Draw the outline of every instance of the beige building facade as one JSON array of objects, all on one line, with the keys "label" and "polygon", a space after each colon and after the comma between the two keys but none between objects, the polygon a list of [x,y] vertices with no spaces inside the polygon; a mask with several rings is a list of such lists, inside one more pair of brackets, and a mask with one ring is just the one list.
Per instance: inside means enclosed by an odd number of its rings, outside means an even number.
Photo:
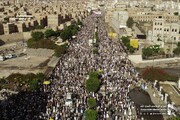
[{"label": "beige building facade", "polygon": [[18,23],[16,24],[17,28],[17,32],[26,32],[26,27],[25,23]]},{"label": "beige building facade", "polygon": [[48,26],[51,27],[55,27],[59,26],[62,22],[63,18],[60,14],[56,14],[52,15],[48,15],[48,19],[47,17],[48,22]]},{"label": "beige building facade", "polygon": [[151,9],[149,8],[110,8],[112,9],[108,9],[105,15],[105,22],[109,22],[113,15],[113,12],[116,11],[127,11],[129,15],[129,17],[132,17],[135,22],[152,22],[155,20],[153,19],[161,18],[165,19],[168,22],[178,22],[179,20],[179,16],[178,16],[168,13],[168,11],[151,11]]},{"label": "beige building facade", "polygon": [[16,28],[14,24],[12,23],[6,23],[8,24],[3,24],[4,34],[10,34],[16,32]]},{"label": "beige building facade", "polygon": [[147,22],[153,22],[154,19],[161,18],[165,19],[167,22],[178,22],[179,18],[179,16],[172,15],[168,15],[164,14],[165,15],[161,14],[154,14],[148,13],[150,14],[131,14],[130,17],[132,17],[135,22],[141,21],[144,22],[142,21]]},{"label": "beige building facade", "polygon": [[154,42],[158,41],[162,41],[166,43],[166,42],[171,43],[173,43],[180,42],[180,25],[176,22],[177,23],[172,23],[168,22],[164,19],[155,19],[153,22],[152,38]]}]

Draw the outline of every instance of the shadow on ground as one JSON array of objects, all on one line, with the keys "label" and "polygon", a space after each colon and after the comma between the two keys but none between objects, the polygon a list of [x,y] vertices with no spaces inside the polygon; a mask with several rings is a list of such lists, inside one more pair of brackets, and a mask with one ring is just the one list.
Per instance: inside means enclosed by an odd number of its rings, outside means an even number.
[{"label": "shadow on ground", "polygon": [[[140,113],[137,111],[140,111],[140,105],[153,106],[155,106],[152,101],[151,100],[150,95],[145,91],[139,89],[141,88],[135,88],[133,89],[128,93],[130,94],[128,94],[131,99],[135,104],[137,113],[138,113],[138,117],[140,118],[142,117],[146,120],[163,120],[163,116],[161,115],[150,115],[150,112],[142,112],[141,116]],[[158,111],[156,111],[156,113],[161,113]],[[157,107],[153,107],[155,108]]]},{"label": "shadow on ground", "polygon": [[39,92],[20,92],[9,97],[6,100],[0,101],[0,119],[3,120],[42,120],[44,119],[40,119],[39,116],[46,112],[47,98],[47,94],[43,92],[37,91]]}]

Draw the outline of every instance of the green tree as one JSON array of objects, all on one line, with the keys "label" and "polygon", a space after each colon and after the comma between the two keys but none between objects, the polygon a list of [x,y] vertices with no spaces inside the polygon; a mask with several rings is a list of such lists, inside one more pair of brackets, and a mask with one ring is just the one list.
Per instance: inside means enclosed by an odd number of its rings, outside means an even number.
[{"label": "green tree", "polygon": [[92,44],[94,45],[93,46],[97,48],[98,46],[99,48],[99,44],[97,42]]},{"label": "green tree", "polygon": [[31,38],[27,41],[27,45],[29,48],[33,48],[33,46],[36,46],[36,40],[35,42],[33,38]]},{"label": "green tree", "polygon": [[96,99],[92,98],[89,98],[87,101],[87,103],[89,107],[89,108],[93,108],[96,107]]},{"label": "green tree", "polygon": [[142,58],[145,59],[153,55],[153,52],[151,48],[149,47],[145,48],[143,48],[142,51]]},{"label": "green tree", "polygon": [[177,45],[177,47],[180,47],[180,42],[178,42]]},{"label": "green tree", "polygon": [[37,29],[43,29],[43,26],[42,25],[38,25],[34,28]]},{"label": "green tree", "polygon": [[72,38],[73,35],[77,34],[77,33],[80,29],[77,22],[73,21],[71,25],[67,27],[65,27],[65,28],[60,34],[60,36],[64,41],[68,39]]},{"label": "green tree", "polygon": [[45,75],[42,73],[37,73],[36,76],[37,79],[40,80],[44,80],[45,79]]},{"label": "green tree", "polygon": [[61,32],[62,31],[55,31],[55,33],[56,37],[60,36]]},{"label": "green tree", "polygon": [[92,50],[93,54],[99,54],[97,46],[96,48],[95,46]]},{"label": "green tree", "polygon": [[28,84],[29,87],[27,88],[31,91],[35,91],[39,90],[40,87],[39,84],[41,82],[44,80],[45,76],[43,73],[40,73],[34,74],[31,73],[29,74],[24,75],[24,80],[25,78],[24,82],[25,80],[27,85]]},{"label": "green tree", "polygon": [[126,46],[128,46],[128,43],[130,47],[130,38],[128,37],[123,36],[121,39],[123,44]]},{"label": "green tree", "polygon": [[44,34],[45,37],[48,38],[52,36],[55,36],[56,34],[56,32],[54,30],[50,29],[49,29],[45,31]]},{"label": "green tree", "polygon": [[100,84],[99,79],[95,78],[88,78],[90,79],[86,80],[86,87],[87,91],[92,92],[96,92],[99,88]]},{"label": "green tree", "polygon": [[6,79],[6,83],[7,83],[5,87],[11,90],[14,90],[15,86],[17,87],[16,90],[21,91],[27,90],[32,91],[39,90],[40,87],[38,83],[42,81],[45,77],[43,73],[34,74],[32,73],[26,74],[26,75],[18,73],[13,74],[9,75]]},{"label": "green tree", "polygon": [[98,43],[99,39],[98,32],[95,32],[95,38]]},{"label": "green tree", "polygon": [[5,87],[5,85],[7,81],[5,78],[0,78],[0,89],[4,89]]},{"label": "green tree", "polygon": [[61,37],[63,41],[70,39],[72,36],[72,31],[70,29],[66,28],[60,33],[60,37]]},{"label": "green tree", "polygon": [[72,33],[72,35],[78,34],[77,33],[79,29],[79,27],[77,23],[76,22],[74,23],[68,27],[69,31],[70,29]]},{"label": "green tree", "polygon": [[55,56],[58,57],[59,57],[67,52],[68,44],[63,44],[65,45],[57,46],[55,49]]},{"label": "green tree", "polygon": [[130,53],[134,53],[135,52],[135,48],[133,48],[130,44],[130,38],[128,37],[123,36],[121,39],[123,44],[125,45],[127,49]]},{"label": "green tree", "polygon": [[178,47],[174,49],[173,52],[175,55],[180,55],[180,47]]},{"label": "green tree", "polygon": [[152,45],[154,46],[150,46],[153,52],[153,55],[155,55],[159,53],[160,51],[160,45]]},{"label": "green tree", "polygon": [[40,87],[39,84],[41,82],[44,80],[45,76],[43,73],[37,73],[36,75],[34,74],[27,74],[26,76],[27,78],[25,79],[28,79],[29,90],[32,91],[39,90]]},{"label": "green tree", "polygon": [[33,40],[38,41],[38,40],[42,40],[44,37],[44,36],[43,32],[32,32],[31,35]]},{"label": "green tree", "polygon": [[98,116],[98,114],[96,110],[88,109],[90,110],[86,110],[85,115],[86,113],[86,120],[97,120]]},{"label": "green tree", "polygon": [[38,84],[39,80],[37,79],[33,79],[29,81],[29,89],[32,91],[34,91],[38,89],[39,88]]},{"label": "green tree", "polygon": [[134,53],[135,49],[135,47],[134,49],[131,45],[128,49],[130,53]]},{"label": "green tree", "polygon": [[173,51],[174,54],[176,55],[180,55],[180,41],[179,43],[178,41],[177,46]]},{"label": "green tree", "polygon": [[100,75],[98,71],[92,71],[89,73],[89,77],[92,78],[97,78],[98,79]]},{"label": "green tree", "polygon": [[79,29],[75,29],[75,28],[71,30],[72,34],[73,35],[77,34],[78,30]]},{"label": "green tree", "polygon": [[160,45],[153,45],[146,48],[143,48],[142,51],[142,58],[145,59],[152,56],[158,56],[156,55],[164,54],[164,52],[160,47]]},{"label": "green tree", "polygon": [[97,90],[98,90],[100,86],[99,73],[97,72],[90,72],[89,74],[89,78],[90,79],[86,80],[86,90],[90,92],[97,92]]},{"label": "green tree", "polygon": [[134,21],[132,17],[129,17],[127,21],[127,25],[129,28],[133,28],[132,27],[134,23]]}]

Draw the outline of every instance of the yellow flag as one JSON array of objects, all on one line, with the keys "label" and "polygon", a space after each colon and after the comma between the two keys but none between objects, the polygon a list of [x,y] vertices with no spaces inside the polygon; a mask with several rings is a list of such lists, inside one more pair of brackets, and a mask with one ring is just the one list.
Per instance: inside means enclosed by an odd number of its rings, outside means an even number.
[{"label": "yellow flag", "polygon": [[138,39],[131,39],[130,41],[130,45],[135,48],[138,48]]},{"label": "yellow flag", "polygon": [[113,38],[117,38],[117,33],[113,33],[112,36]]},{"label": "yellow flag", "polygon": [[44,81],[43,84],[48,85],[52,82],[49,81]]},{"label": "yellow flag", "polygon": [[109,35],[107,36],[112,37],[113,35],[113,33],[111,32],[107,34]]},{"label": "yellow flag", "polygon": [[54,120],[54,119],[50,117],[50,119],[48,120]]}]

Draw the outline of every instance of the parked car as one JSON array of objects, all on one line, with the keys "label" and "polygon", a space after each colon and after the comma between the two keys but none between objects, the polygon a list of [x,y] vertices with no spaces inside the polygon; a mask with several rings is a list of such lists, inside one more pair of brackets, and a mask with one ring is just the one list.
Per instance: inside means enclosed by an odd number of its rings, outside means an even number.
[{"label": "parked car", "polygon": [[7,59],[15,58],[18,57],[14,54],[7,54],[9,55],[5,55],[6,60]]}]

